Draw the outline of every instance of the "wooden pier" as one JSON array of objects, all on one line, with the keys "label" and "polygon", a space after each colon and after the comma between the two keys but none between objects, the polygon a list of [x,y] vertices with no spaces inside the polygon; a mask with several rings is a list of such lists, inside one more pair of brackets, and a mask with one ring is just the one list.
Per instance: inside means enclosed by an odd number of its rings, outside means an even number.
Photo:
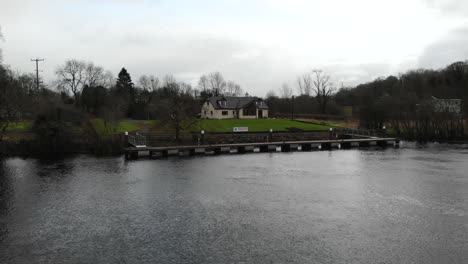
[{"label": "wooden pier", "polygon": [[137,159],[140,153],[148,153],[148,158],[161,158],[171,156],[187,156],[211,154],[245,153],[248,152],[275,152],[306,151],[321,150],[344,149],[378,146],[380,147],[395,146],[399,146],[399,140],[395,138],[366,138],[362,139],[349,139],[327,140],[302,141],[270,142],[248,143],[225,144],[203,145],[179,146],[157,147],[142,146],[140,147],[130,147],[125,149],[125,159]]}]

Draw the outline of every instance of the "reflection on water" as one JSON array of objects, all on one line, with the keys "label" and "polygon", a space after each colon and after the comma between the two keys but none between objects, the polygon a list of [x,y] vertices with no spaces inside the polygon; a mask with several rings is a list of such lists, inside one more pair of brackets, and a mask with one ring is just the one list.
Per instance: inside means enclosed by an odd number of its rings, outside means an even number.
[{"label": "reflection on water", "polygon": [[407,144],[398,149],[348,150],[338,151],[252,154],[186,158],[172,158],[165,160],[143,160],[127,162],[120,158],[98,158],[86,156],[48,160],[13,158],[0,160],[0,263],[468,263],[468,149],[464,146],[432,145],[418,146]]}]

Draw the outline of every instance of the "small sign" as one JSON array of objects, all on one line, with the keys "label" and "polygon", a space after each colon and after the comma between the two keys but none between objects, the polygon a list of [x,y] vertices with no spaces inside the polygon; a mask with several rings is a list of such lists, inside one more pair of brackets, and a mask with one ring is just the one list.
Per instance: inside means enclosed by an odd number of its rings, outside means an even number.
[{"label": "small sign", "polygon": [[248,132],[248,127],[234,127],[233,130],[235,132]]}]

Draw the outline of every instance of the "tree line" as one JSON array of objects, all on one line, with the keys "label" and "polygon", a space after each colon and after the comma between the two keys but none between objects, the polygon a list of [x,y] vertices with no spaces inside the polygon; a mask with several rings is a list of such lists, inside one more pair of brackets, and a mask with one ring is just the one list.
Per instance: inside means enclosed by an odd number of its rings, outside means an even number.
[{"label": "tree line", "polygon": [[386,78],[379,78],[371,82],[359,85],[354,88],[342,89],[336,93],[334,99],[338,105],[351,106],[358,111],[358,116],[361,126],[370,129],[380,129],[384,126],[391,128],[397,135],[416,140],[425,141],[456,139],[463,139],[467,137],[465,119],[468,108],[468,104],[462,104],[461,114],[448,110],[435,109],[431,97],[443,99],[460,99],[464,102],[468,102],[468,62],[454,62],[443,69],[435,70],[422,69],[409,71],[398,76],[390,76]]},{"label": "tree line", "polygon": [[280,87],[277,94],[274,90],[271,90],[267,93],[266,98],[267,103],[270,108],[270,112],[274,115],[278,115],[282,117],[290,115],[292,117],[296,114],[305,114],[307,115],[314,114],[318,116],[335,115],[341,115],[343,110],[334,102],[334,96],[337,89],[334,83],[331,82],[331,76],[323,71],[322,70],[314,69],[297,76],[296,81],[296,93],[294,93],[294,89],[285,83]]},{"label": "tree line", "polygon": [[156,119],[171,126],[174,130],[177,138],[182,130],[187,129],[194,124],[200,111],[201,104],[209,97],[221,95],[230,96],[241,96],[243,91],[239,84],[233,81],[226,81],[219,71],[200,76],[199,87],[193,88],[190,84],[177,80],[173,75],[169,74],[159,78],[152,75],[141,75],[135,83],[129,72],[123,67],[116,78],[102,67],[93,63],[74,59],[69,59],[55,69],[56,78],[51,88],[43,84],[37,86],[34,74],[24,74],[13,71],[7,66],[0,63],[0,142],[2,141],[7,130],[13,124],[22,120],[34,120],[33,130],[43,136],[46,143],[48,139],[55,140],[73,130],[74,126],[86,127],[86,123],[89,117],[98,117],[103,119],[106,127],[111,130],[116,129],[120,120],[124,119],[151,120]]}]

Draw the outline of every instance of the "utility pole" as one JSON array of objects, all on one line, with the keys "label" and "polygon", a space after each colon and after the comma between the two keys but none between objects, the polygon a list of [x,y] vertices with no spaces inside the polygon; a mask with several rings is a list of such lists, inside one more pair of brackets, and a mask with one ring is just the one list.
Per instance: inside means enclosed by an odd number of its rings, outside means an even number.
[{"label": "utility pole", "polygon": [[36,80],[37,88],[39,91],[40,86],[39,88],[40,85],[39,76],[39,66],[38,66],[40,61],[44,61],[44,59],[41,59],[37,58],[35,59],[31,59],[31,61],[35,61],[36,63]]}]

